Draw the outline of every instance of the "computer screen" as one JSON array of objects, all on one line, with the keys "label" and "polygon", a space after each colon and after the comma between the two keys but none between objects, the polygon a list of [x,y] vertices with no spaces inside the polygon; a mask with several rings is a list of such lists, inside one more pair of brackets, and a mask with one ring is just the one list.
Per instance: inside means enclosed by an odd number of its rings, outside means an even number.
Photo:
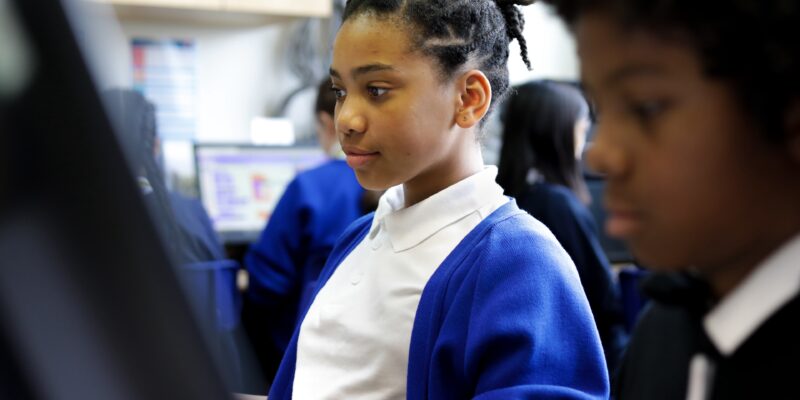
[{"label": "computer screen", "polygon": [[[161,241],[131,167],[127,164],[78,43],[73,23],[88,20],[84,14],[69,14],[60,0],[0,2],[0,60],[21,61],[20,54],[27,54],[26,76],[11,76],[5,68],[0,74],[0,297],[0,398],[29,399],[221,399],[229,397],[207,342],[184,294],[168,249]],[[17,39],[17,55],[7,44]],[[13,35],[6,33],[13,23]]]},{"label": "computer screen", "polygon": [[242,243],[256,240],[286,188],[298,172],[317,166],[326,160],[326,156],[318,147],[298,147],[212,144],[195,144],[195,156],[200,197],[214,225],[215,229],[225,243]]}]

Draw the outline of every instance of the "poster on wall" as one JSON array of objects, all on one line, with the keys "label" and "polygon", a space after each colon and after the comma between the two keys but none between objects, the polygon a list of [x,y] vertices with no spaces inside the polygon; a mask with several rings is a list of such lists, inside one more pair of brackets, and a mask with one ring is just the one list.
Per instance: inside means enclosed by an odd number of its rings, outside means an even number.
[{"label": "poster on wall", "polygon": [[133,38],[131,42],[133,77],[133,88],[144,95],[155,106],[156,112],[157,133],[161,141],[161,153],[167,185],[171,188],[194,196],[196,189],[192,150],[196,132],[196,49],[194,41],[189,39],[161,39]]}]

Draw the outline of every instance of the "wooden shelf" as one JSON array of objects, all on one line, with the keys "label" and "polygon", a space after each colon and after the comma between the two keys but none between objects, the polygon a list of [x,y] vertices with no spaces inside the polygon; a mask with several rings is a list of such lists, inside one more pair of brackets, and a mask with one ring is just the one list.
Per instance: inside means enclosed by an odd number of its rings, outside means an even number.
[{"label": "wooden shelf", "polygon": [[207,22],[217,19],[221,22],[251,21],[263,21],[272,17],[318,17],[323,18],[330,17],[332,13],[332,0],[89,0],[98,3],[111,4],[121,18],[173,19],[183,19],[187,18]]},{"label": "wooden shelf", "polygon": [[315,17],[329,17],[332,12],[332,4],[331,0],[221,0],[225,2],[225,11],[248,12],[267,14],[284,15]]}]

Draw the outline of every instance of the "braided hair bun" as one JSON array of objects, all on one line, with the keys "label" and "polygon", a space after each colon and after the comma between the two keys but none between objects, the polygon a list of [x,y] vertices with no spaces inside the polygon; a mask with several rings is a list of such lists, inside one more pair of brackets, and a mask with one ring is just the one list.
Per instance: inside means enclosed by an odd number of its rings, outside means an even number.
[{"label": "braided hair bun", "polygon": [[523,35],[524,23],[524,19],[521,11],[515,6],[524,6],[532,4],[537,0],[494,0],[503,15],[506,22],[506,30],[509,40],[517,40],[519,44],[521,56],[528,69],[532,69],[528,56],[526,41]]}]

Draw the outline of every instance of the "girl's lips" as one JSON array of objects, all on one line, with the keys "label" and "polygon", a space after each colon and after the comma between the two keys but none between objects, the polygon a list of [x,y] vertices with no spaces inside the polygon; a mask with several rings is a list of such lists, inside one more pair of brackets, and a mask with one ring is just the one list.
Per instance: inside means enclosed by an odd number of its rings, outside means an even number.
[{"label": "girl's lips", "polygon": [[362,152],[346,151],[346,161],[351,168],[358,168],[363,167],[377,158],[379,154],[378,152]]}]

